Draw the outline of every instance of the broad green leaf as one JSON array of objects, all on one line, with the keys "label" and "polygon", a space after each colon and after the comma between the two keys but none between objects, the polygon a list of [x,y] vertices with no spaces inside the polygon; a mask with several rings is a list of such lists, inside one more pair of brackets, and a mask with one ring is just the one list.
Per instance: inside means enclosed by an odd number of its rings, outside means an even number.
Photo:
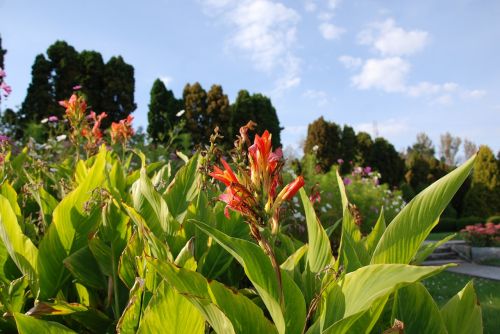
[{"label": "broad green leaf", "polygon": [[386,228],[386,226],[383,206],[382,208],[379,217],[374,227],[370,233],[363,240],[369,256],[372,256],[375,249],[380,239],[384,233]]},{"label": "broad green leaf", "polygon": [[22,218],[21,210],[17,201],[18,197],[16,191],[7,181],[3,183],[0,183],[0,195],[4,196],[9,202],[17,218]]},{"label": "broad green leaf", "polygon": [[225,248],[243,267],[247,276],[250,280],[258,292],[267,308],[277,328],[279,333],[301,333],[305,322],[306,308],[303,295],[298,287],[286,271],[282,270],[282,291],[280,288],[278,278],[270,260],[259,246],[251,242],[244,240],[230,237],[214,228],[204,223],[197,221],[193,221],[197,226]]},{"label": "broad green leaf", "polygon": [[442,245],[456,236],[456,234],[452,234],[448,236],[439,241],[435,242],[433,242],[423,243],[418,250],[414,258],[411,263],[416,265],[420,264],[425,261],[427,257],[433,253],[436,249],[437,248]]},{"label": "broad green leaf", "polygon": [[98,289],[106,289],[107,282],[103,274],[99,269],[99,265],[88,246],[85,246],[73,253],[63,261],[64,266],[66,267],[76,280],[86,286]]},{"label": "broad green leaf", "polygon": [[281,269],[288,271],[289,273],[293,273],[294,270],[298,265],[300,261],[304,255],[308,250],[308,244],[304,244],[303,246],[298,249],[292,254],[280,265]]},{"label": "broad green leaf", "polygon": [[471,280],[466,286],[446,303],[440,311],[449,334],[483,334],[482,314],[481,309]]},{"label": "broad green leaf", "polygon": [[[330,288],[336,294],[335,298],[330,298],[334,304],[325,304],[327,308],[332,308],[339,307],[338,302],[344,310],[340,317],[338,311],[324,311],[325,314],[333,314],[334,317],[330,316],[329,323],[335,322],[322,333],[347,333],[352,326],[364,326],[372,324],[376,319],[372,318],[380,315],[380,309],[389,295],[401,287],[424,279],[445,269],[447,266],[433,267],[424,267],[396,264],[389,264],[385,265],[371,265],[363,267],[353,272],[346,274],[340,284],[341,290]],[[370,312],[369,323],[356,323],[366,312]]]},{"label": "broad green leaf", "polygon": [[199,155],[195,154],[189,161],[187,164],[181,167],[168,187],[164,196],[167,203],[170,214],[179,222],[183,222],[188,206],[195,198],[198,191],[200,174],[198,170],[199,166]]},{"label": "broad green leaf", "polygon": [[318,273],[324,270],[328,266],[333,264],[334,260],[330,245],[330,241],[323,227],[317,217],[313,207],[304,189],[300,189],[300,195],[304,209],[306,219],[308,236],[308,243],[307,262],[311,271],[314,273]]},{"label": "broad green leaf", "polygon": [[18,223],[15,213],[12,208],[9,201],[4,196],[0,195],[0,237],[5,247],[11,258],[22,273],[28,277],[32,290],[35,295],[38,291],[38,269],[37,260],[39,251],[28,237],[24,235]]},{"label": "broad green leaf", "polygon": [[185,297],[179,293],[166,283],[166,281],[162,281],[154,293],[144,313],[137,333],[189,334],[203,334],[205,331],[205,321],[203,317],[196,307]]},{"label": "broad green leaf", "polygon": [[467,177],[473,165],[475,156],[447,175],[437,181],[420,193],[407,205],[403,209],[392,221],[387,228],[379,242],[374,252],[371,262],[372,264],[383,263],[409,263],[413,258],[417,252],[420,246],[432,229],[437,223],[439,217]]},{"label": "broad green leaf", "polygon": [[393,309],[393,318],[400,320],[404,323],[404,330],[405,334],[421,334],[419,333],[438,334],[447,333],[445,326],[438,307],[425,287],[419,282],[407,286],[400,289],[396,292]]},{"label": "broad green leaf", "polygon": [[175,234],[179,228],[179,224],[175,222],[169,222],[168,217],[169,212],[167,204],[160,194],[156,190],[153,185],[146,172],[146,168],[143,166],[140,173],[140,178],[136,181],[132,187],[132,194],[133,206],[137,211],[145,220],[148,227],[157,237],[162,238],[165,232],[170,236],[176,235]]},{"label": "broad green leaf", "polygon": [[64,259],[74,252],[86,245],[88,235],[95,227],[101,216],[99,215],[85,213],[85,204],[92,198],[92,194],[95,189],[102,186],[105,180],[106,149],[104,145],[95,159],[94,164],[81,184],[63,199],[55,209],[53,215],[53,221],[46,233],[39,246],[40,255],[38,258],[38,262],[40,281],[40,296],[42,300],[53,297],[62,286],[65,281],[69,276],[63,264]]},{"label": "broad green leaf", "polygon": [[[352,207],[348,200],[343,180],[337,170],[336,176],[339,189],[341,196],[343,210],[341,242],[339,252],[340,261],[338,261],[344,268],[347,272],[351,272],[369,263],[369,255],[365,247],[360,230],[355,222],[355,218],[351,211]],[[339,269],[338,263],[335,268]]]},{"label": "broad green leaf", "polygon": [[88,307],[77,303],[69,303],[62,300],[57,300],[53,303],[43,302],[39,302],[25,314],[27,315],[34,316],[41,316],[50,315],[54,316],[59,315],[67,315],[75,313],[84,312],[88,311]]},{"label": "broad green leaf", "polygon": [[28,281],[27,276],[23,276],[14,280],[9,284],[2,287],[1,296],[1,303],[4,309],[11,313],[18,312],[22,311],[22,309],[26,300],[26,295],[25,291],[28,286]]},{"label": "broad green leaf", "polygon": [[113,261],[112,257],[111,248],[107,245],[100,239],[96,236],[89,240],[89,244],[88,244],[90,252],[92,253],[99,266],[100,270],[104,275],[109,276],[113,276]]},{"label": "broad green leaf", "polygon": [[145,245],[139,237],[135,231],[126,247],[122,253],[120,257],[118,268],[118,273],[120,278],[129,289],[134,285],[135,279],[139,274],[136,267],[136,257],[141,256],[144,250]]},{"label": "broad green leaf", "polygon": [[57,322],[48,321],[37,319],[33,317],[19,313],[15,313],[14,316],[17,327],[19,334],[31,334],[35,333],[54,334],[64,334],[68,333],[77,334],[74,331]]},{"label": "broad green leaf", "polygon": [[262,310],[249,299],[236,291],[230,289],[215,280],[209,281],[200,274],[183,268],[180,268],[171,263],[154,260],[151,263],[161,276],[183,296],[189,300],[201,313],[214,329],[218,333],[277,333],[276,329],[264,315]]},{"label": "broad green leaf", "polygon": [[126,307],[121,316],[117,324],[116,329],[117,333],[130,334],[136,333],[137,329],[138,329],[141,316],[141,313],[145,284],[144,280],[140,278],[136,278],[135,284],[130,291],[129,300]]}]

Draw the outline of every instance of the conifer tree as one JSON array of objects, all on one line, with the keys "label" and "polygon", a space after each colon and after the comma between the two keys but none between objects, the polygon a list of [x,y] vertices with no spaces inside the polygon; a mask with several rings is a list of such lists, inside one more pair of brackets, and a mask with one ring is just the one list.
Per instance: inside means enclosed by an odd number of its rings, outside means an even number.
[{"label": "conifer tree", "polygon": [[219,127],[220,134],[224,137],[222,142],[228,146],[226,147],[231,147],[234,139],[232,138],[231,117],[231,110],[228,96],[223,91],[222,87],[219,85],[213,85],[207,94],[207,98],[206,102],[207,108],[206,110],[207,114],[205,130],[205,138],[209,138],[215,127]]},{"label": "conifer tree", "polygon": [[304,154],[315,154],[319,165],[323,171],[328,171],[332,165],[336,163],[341,157],[341,138],[342,130],[336,123],[325,121],[323,117],[321,117],[309,124],[304,150]]},{"label": "conifer tree", "polygon": [[148,135],[154,144],[163,143],[168,142],[168,132],[174,127],[177,120],[176,114],[182,109],[181,101],[176,99],[172,91],[167,89],[164,83],[160,79],[156,79],[152,87],[150,95],[150,100],[148,116],[148,126],[147,131]]},{"label": "conifer tree", "polygon": [[194,145],[202,145],[207,143],[206,131],[205,127],[207,116],[207,93],[200,84],[197,82],[192,85],[188,83],[185,87],[183,92],[183,96],[186,124],[186,128],[191,135]]}]

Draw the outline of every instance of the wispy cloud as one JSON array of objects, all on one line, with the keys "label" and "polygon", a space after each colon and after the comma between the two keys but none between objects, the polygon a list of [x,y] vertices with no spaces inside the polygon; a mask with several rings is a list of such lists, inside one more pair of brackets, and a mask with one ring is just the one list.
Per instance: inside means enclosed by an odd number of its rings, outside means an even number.
[{"label": "wispy cloud", "polygon": [[322,90],[307,89],[302,95],[305,98],[316,102],[317,107],[323,107],[328,105],[331,103],[332,99],[333,98],[329,97],[328,93]]},{"label": "wispy cloud", "polygon": [[364,64],[359,74],[352,77],[351,81],[354,87],[364,90],[371,89],[379,89],[388,92],[403,92],[406,88],[406,77],[410,69],[410,64],[406,61],[399,57],[390,57],[392,58],[372,59],[368,59]]},{"label": "wispy cloud", "polygon": [[429,38],[428,32],[421,30],[405,30],[397,25],[394,19],[390,18],[380,22],[376,22],[369,24],[367,28],[361,31],[358,35],[358,43],[371,46],[383,56],[400,56],[413,54],[424,49],[428,42]]},{"label": "wispy cloud", "polygon": [[337,59],[348,69],[361,68],[359,72],[351,77],[351,84],[356,88],[361,90],[376,89],[390,93],[402,93],[410,97],[418,98],[422,97],[427,99],[430,104],[451,105],[455,99],[478,99],[486,96],[486,91],[477,89],[469,90],[454,82],[437,83],[422,81],[415,84],[409,83],[409,74],[412,67],[408,57],[424,49],[429,42],[429,33],[425,31],[416,29],[412,30],[407,30],[397,25],[394,19],[390,18],[383,21],[371,23],[357,35],[358,44],[370,46],[375,52],[379,54],[379,58],[363,59],[347,55],[342,56]]},{"label": "wispy cloud", "polygon": [[409,129],[409,124],[407,120],[401,119],[396,119],[392,118],[380,122],[362,123],[354,125],[354,129],[358,132],[358,131],[362,131],[366,132],[375,137],[377,136],[388,137],[396,137],[405,134]]},{"label": "wispy cloud", "polygon": [[330,40],[334,40],[340,38],[340,37],[345,31],[345,29],[337,26],[332,23],[329,23],[325,22],[320,24],[318,28],[321,33],[321,34],[325,39]]},{"label": "wispy cloud", "polygon": [[165,85],[167,87],[169,87],[172,82],[174,79],[173,77],[169,76],[161,76],[160,79]]},{"label": "wispy cloud", "polygon": [[276,81],[277,85],[276,89],[281,90],[296,86],[300,83],[300,59],[295,55],[294,50],[296,39],[297,26],[300,20],[300,15],[293,9],[277,1],[265,0],[232,0],[206,0],[202,2],[207,7],[222,11],[218,18],[232,28],[233,32],[227,41],[230,49],[239,51],[243,56],[250,60],[256,69],[272,75],[277,75],[277,72],[281,72],[281,76]]}]

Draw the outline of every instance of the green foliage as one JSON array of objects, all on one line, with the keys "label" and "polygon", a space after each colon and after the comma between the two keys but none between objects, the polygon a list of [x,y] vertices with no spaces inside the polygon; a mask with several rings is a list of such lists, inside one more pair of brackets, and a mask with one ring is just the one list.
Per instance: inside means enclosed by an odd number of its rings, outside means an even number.
[{"label": "green foliage", "polygon": [[341,140],[342,130],[338,125],[332,122],[325,121],[323,117],[321,117],[308,125],[308,132],[304,148],[304,154],[315,154],[318,164],[323,171],[328,171],[332,165],[336,163],[342,156],[341,147]]},{"label": "green foliage", "polygon": [[260,134],[267,130],[272,134],[272,143],[273,147],[281,147],[281,138],[280,134],[282,129],[278,118],[276,110],[272,104],[271,99],[259,93],[251,94],[245,90],[240,90],[235,101],[231,106],[232,112],[232,126],[233,136],[237,135],[236,131],[241,127],[247,124],[251,120],[258,124],[254,132]]},{"label": "green foliage", "polygon": [[417,332],[419,319],[428,319],[426,330],[447,328],[449,332],[458,324],[475,332],[482,332],[481,317],[471,284],[439,311],[423,286],[416,283],[442,271],[447,266],[421,267],[410,264],[422,248],[422,244],[444,209],[471,169],[472,159],[422,192],[393,219],[383,213],[375,215],[372,233],[360,231],[359,213],[350,202],[350,186],[333,169],[323,182],[334,182],[336,197],[321,196],[324,205],[331,203],[342,212],[340,249],[333,246],[319,218],[322,210],[317,210],[304,189],[294,206],[305,219],[307,235],[302,242],[287,234],[284,224],[290,217],[285,209],[277,219],[282,226],[274,233],[264,224],[257,226],[262,239],[251,240],[249,224],[237,213],[225,215],[224,204],[211,201],[221,193],[217,187],[205,182],[206,176],[201,173],[209,157],[200,153],[179,162],[150,162],[142,152],[125,153],[122,158],[102,146],[98,153],[83,160],[69,158],[38,165],[34,163],[40,158],[28,148],[13,158],[9,153],[1,170],[0,203],[0,309],[5,316],[0,323],[1,329],[23,333],[98,332],[144,333],[156,331],[171,333],[350,333],[383,331],[391,327],[396,318],[406,323],[409,333]]},{"label": "green foliage", "polygon": [[386,183],[392,186],[398,186],[403,180],[405,170],[404,161],[396,150],[393,145],[383,138],[376,138],[371,148],[371,151],[365,162],[369,166],[375,169],[381,173],[381,182]]},{"label": "green foliage", "polygon": [[152,87],[150,95],[150,101],[148,115],[148,124],[147,133],[153,144],[164,143],[168,142],[169,138],[169,131],[173,130],[175,125],[178,121],[176,115],[182,108],[182,102],[176,99],[172,91],[167,89],[164,83],[160,79],[156,79]]},{"label": "green foliage", "polygon": [[477,216],[485,218],[489,216],[500,214],[500,168],[498,162],[495,158],[491,149],[486,146],[481,146],[477,154],[477,159],[474,165],[470,188],[465,197],[465,206],[464,210],[466,215],[471,216]]}]

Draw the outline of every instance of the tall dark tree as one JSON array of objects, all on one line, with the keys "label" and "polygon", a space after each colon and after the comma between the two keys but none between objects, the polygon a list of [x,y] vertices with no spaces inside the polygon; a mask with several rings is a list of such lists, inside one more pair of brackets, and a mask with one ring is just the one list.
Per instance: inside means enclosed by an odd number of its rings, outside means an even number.
[{"label": "tall dark tree", "polygon": [[154,144],[163,143],[168,141],[168,132],[174,127],[177,120],[176,114],[182,109],[181,101],[176,99],[172,91],[167,89],[163,82],[159,79],[156,79],[152,87],[150,95],[150,100],[148,116],[148,125],[147,132],[149,136]]},{"label": "tall dark tree", "polygon": [[386,139],[380,137],[375,139],[371,151],[367,164],[379,171],[381,174],[381,181],[389,184],[392,186],[398,186],[403,180],[405,169],[404,161],[396,150],[393,145],[389,143]]},{"label": "tall dark tree", "polygon": [[271,100],[267,97],[259,93],[250,95],[248,91],[244,90],[239,91],[239,92],[236,100],[232,106],[232,130],[236,133],[240,127],[245,125],[251,120],[258,123],[254,133],[261,134],[267,129],[272,135],[272,144],[275,148],[281,146],[281,129],[276,110],[272,104]]},{"label": "tall dark tree", "polygon": [[26,97],[21,106],[19,113],[19,120],[22,126],[31,121],[39,122],[42,119],[51,115],[62,115],[63,111],[57,104],[54,98],[53,89],[50,81],[52,68],[50,61],[48,61],[42,53],[35,57],[35,61],[32,67],[32,80],[28,88]]},{"label": "tall dark tree", "polygon": [[191,135],[194,145],[202,145],[207,143],[207,140],[205,126],[207,119],[207,93],[200,84],[197,82],[192,85],[188,83],[185,87],[183,92],[183,96],[186,124],[186,128]]},{"label": "tall dark tree", "polygon": [[474,164],[470,188],[465,197],[464,211],[466,215],[482,217],[486,217],[500,214],[500,169],[493,153],[489,147],[485,146],[481,146],[479,150]]},{"label": "tall dark tree", "polygon": [[47,49],[47,55],[51,64],[53,88],[54,97],[56,101],[67,99],[72,94],[74,85],[77,85],[80,75],[80,63],[79,54],[74,48],[64,41],[57,41]]},{"label": "tall dark tree", "polygon": [[116,122],[127,117],[130,114],[136,109],[136,105],[134,101],[134,92],[135,88],[134,67],[126,63],[120,55],[116,57],[112,57],[106,64],[104,70],[104,84],[102,102],[102,110],[108,114],[108,117],[104,119],[102,124],[104,128],[108,127],[112,122]]},{"label": "tall dark tree", "polygon": [[356,160],[359,164],[364,165],[366,165],[366,161],[368,160],[371,155],[372,145],[373,147],[373,141],[370,135],[366,132],[359,132],[356,136],[357,147]]},{"label": "tall dark tree", "polygon": [[[346,162],[354,161],[356,156],[357,148],[357,140],[355,132],[353,128],[345,124],[342,131],[341,142],[341,158]],[[341,173],[347,173],[351,172],[352,168],[352,164],[348,163],[344,163],[341,167]]]},{"label": "tall dark tree", "polygon": [[205,137],[209,138],[215,127],[219,127],[220,132],[223,136],[223,142],[229,147],[231,147],[234,140],[232,137],[231,114],[231,110],[228,96],[223,91],[222,87],[219,85],[212,85],[211,89],[208,91],[206,103],[207,107],[206,111],[207,117],[207,124],[205,128]]},{"label": "tall dark tree", "polygon": [[325,121],[323,117],[320,117],[309,125],[306,140],[304,147],[304,154],[315,154],[319,165],[323,171],[326,171],[341,158],[341,136],[342,130],[336,123]]},{"label": "tall dark tree", "polygon": [[100,52],[84,50],[79,55],[80,68],[78,80],[78,84],[82,86],[81,90],[86,96],[88,104],[95,112],[104,112],[102,104],[104,84],[105,65]]},{"label": "tall dark tree", "polygon": [[[5,70],[4,58],[7,52],[7,50],[3,49],[2,44],[2,40],[0,35],[0,70]],[[3,78],[4,77],[0,76],[0,85],[3,81]],[[1,104],[2,96],[0,93],[0,102]],[[1,113],[1,108],[0,111]]]}]

